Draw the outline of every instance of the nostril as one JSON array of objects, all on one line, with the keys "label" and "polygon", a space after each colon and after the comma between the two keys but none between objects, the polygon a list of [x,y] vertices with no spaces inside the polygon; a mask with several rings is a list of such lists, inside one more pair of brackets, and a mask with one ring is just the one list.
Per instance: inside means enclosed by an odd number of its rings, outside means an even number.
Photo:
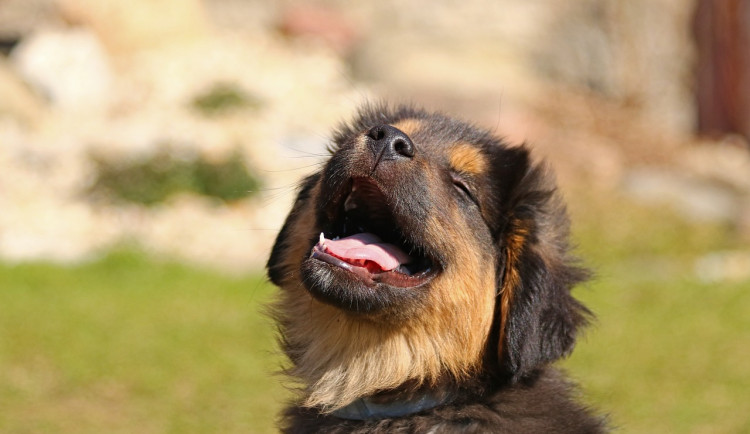
[{"label": "nostril", "polygon": [[385,131],[383,127],[381,126],[376,126],[368,131],[367,136],[372,139],[377,141],[381,140],[386,136]]},{"label": "nostril", "polygon": [[413,148],[409,142],[398,137],[393,144],[393,150],[398,154],[408,157],[413,157],[414,155]]}]

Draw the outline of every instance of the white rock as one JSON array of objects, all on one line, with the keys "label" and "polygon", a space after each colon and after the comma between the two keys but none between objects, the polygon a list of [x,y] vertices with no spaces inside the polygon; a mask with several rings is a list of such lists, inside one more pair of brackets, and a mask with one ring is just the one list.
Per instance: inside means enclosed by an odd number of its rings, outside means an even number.
[{"label": "white rock", "polygon": [[625,176],[623,188],[626,193],[641,201],[654,204],[664,204],[670,206],[685,218],[692,221],[726,221],[733,222],[737,220],[740,210],[739,197],[730,190],[714,183],[671,170],[663,169],[641,168],[632,170]]},{"label": "white rock", "polygon": [[41,31],[25,39],[12,51],[11,59],[19,74],[54,106],[64,110],[103,109],[109,101],[110,89],[114,80],[106,53],[97,39],[91,32],[83,29]]}]

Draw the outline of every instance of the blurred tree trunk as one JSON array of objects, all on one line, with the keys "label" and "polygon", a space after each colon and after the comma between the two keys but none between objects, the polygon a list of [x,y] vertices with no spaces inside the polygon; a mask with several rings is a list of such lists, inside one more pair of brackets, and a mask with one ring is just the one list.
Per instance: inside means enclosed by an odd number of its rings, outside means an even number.
[{"label": "blurred tree trunk", "polygon": [[694,32],[697,48],[697,72],[696,95],[698,110],[698,134],[714,136],[730,133],[740,134],[750,140],[750,0],[698,0],[694,20]]}]

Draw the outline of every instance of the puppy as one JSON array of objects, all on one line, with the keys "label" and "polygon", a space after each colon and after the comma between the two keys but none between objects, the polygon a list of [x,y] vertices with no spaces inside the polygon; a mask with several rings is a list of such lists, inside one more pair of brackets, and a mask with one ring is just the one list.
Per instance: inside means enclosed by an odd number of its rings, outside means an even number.
[{"label": "puppy", "polygon": [[543,166],[532,162],[527,148],[509,146],[488,132],[452,118],[406,106],[365,106],[353,122],[342,126],[334,133],[331,156],[321,171],[306,178],[273,247],[267,266],[269,279],[281,289],[272,313],[278,322],[281,346],[291,362],[287,373],[299,383],[299,397],[281,416],[283,432],[386,433],[593,433],[606,431],[603,421],[573,399],[573,387],[549,364],[571,352],[580,329],[591,313],[570,295],[571,288],[587,276],[569,254],[567,214],[551,177]]}]

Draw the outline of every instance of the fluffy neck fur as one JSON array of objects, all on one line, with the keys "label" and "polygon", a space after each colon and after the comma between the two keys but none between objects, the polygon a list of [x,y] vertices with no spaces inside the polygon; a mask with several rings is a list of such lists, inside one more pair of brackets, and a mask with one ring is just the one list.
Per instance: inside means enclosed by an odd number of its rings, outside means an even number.
[{"label": "fluffy neck fur", "polygon": [[301,405],[320,408],[327,412],[340,408],[359,398],[369,396],[381,391],[394,389],[407,383],[416,386],[430,385],[445,377],[461,380],[477,372],[485,349],[492,319],[492,291],[480,295],[490,300],[478,300],[476,292],[468,288],[480,288],[492,272],[488,271],[488,275],[469,279],[457,287],[454,278],[447,272],[442,281],[455,283],[450,287],[432,287],[434,299],[427,311],[408,323],[397,326],[391,326],[356,317],[316,301],[300,286],[284,290],[277,311],[287,314],[281,318],[281,330],[287,353],[293,364],[288,373],[304,383],[304,396]]}]

